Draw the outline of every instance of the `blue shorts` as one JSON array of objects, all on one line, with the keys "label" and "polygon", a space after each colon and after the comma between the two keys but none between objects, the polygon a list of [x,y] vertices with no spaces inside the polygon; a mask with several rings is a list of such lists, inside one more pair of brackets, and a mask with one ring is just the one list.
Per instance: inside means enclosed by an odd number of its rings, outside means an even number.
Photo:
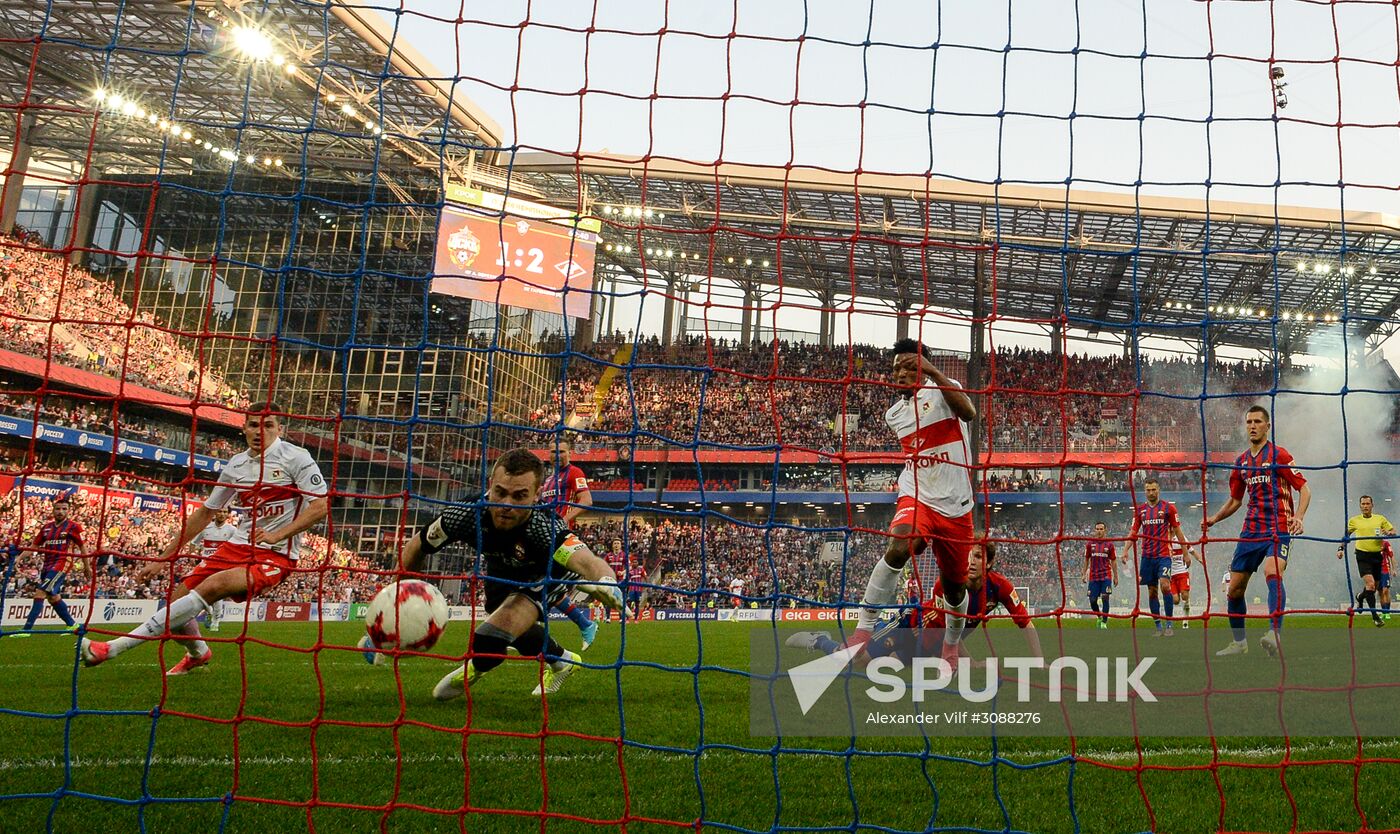
[{"label": "blue shorts", "polygon": [[41,572],[38,588],[48,594],[54,596],[61,596],[66,582],[66,572],[50,570]]},{"label": "blue shorts", "polygon": [[1378,588],[1390,588],[1390,573],[1380,573],[1377,578],[1377,582],[1376,583]]},{"label": "blue shorts", "polygon": [[1112,580],[1091,580],[1088,584],[1088,593],[1091,598],[1096,598],[1110,594],[1113,586]]},{"label": "blue shorts", "polygon": [[1162,579],[1170,580],[1171,559],[1168,555],[1161,557],[1141,557],[1139,568],[1139,585],[1148,586],[1157,586]]},{"label": "blue shorts", "polygon": [[1287,561],[1291,537],[1285,534],[1277,536],[1277,540],[1249,541],[1241,541],[1237,543],[1230,569],[1234,572],[1255,573],[1267,558],[1275,556],[1282,560]]},{"label": "blue shorts", "polygon": [[878,639],[874,639],[866,644],[866,650],[868,657],[872,659],[880,657],[891,656],[907,661],[914,656],[919,642],[918,638],[923,629],[916,629],[905,625],[901,625],[890,630]]}]

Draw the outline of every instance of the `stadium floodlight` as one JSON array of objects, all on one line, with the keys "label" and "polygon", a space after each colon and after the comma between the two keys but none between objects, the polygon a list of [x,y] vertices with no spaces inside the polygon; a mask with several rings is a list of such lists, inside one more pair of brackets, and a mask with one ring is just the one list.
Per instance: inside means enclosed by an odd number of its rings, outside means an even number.
[{"label": "stadium floodlight", "polygon": [[186,140],[190,140],[192,137],[192,133],[187,129],[182,130],[180,135],[182,139]]},{"label": "stadium floodlight", "polygon": [[356,114],[355,108],[350,103],[345,103],[340,108],[342,113],[348,117],[354,118]]},{"label": "stadium floodlight", "polygon": [[1369,267],[1368,274],[1373,276],[1377,274],[1377,269],[1374,265]]},{"label": "stadium floodlight", "polygon": [[137,111],[137,106],[132,100],[125,100],[121,106],[121,111],[123,115],[131,116]]},{"label": "stadium floodlight", "polygon": [[1296,270],[1300,272],[1305,272],[1307,269],[1307,265],[1306,261],[1299,260],[1296,265]]},{"label": "stadium floodlight", "polygon": [[256,157],[252,154],[248,154],[246,157],[246,162],[253,165],[256,161]]},{"label": "stadium floodlight", "polygon": [[767,268],[770,266],[770,262],[768,260],[764,260],[762,263],[763,268]]},{"label": "stadium floodlight", "polygon": [[92,96],[95,101],[100,104],[105,103],[108,94],[103,88],[98,88],[93,91]]},{"label": "stadium floodlight", "polygon": [[287,74],[291,75],[295,74],[297,70],[297,66],[290,62],[285,65],[284,69]]},{"label": "stadium floodlight", "polygon": [[234,45],[243,56],[253,61],[265,61],[270,59],[274,53],[274,48],[271,40],[263,31],[251,26],[239,26],[234,29],[232,33]]},{"label": "stadium floodlight", "polygon": [[274,158],[273,163],[274,167],[281,167],[283,164],[283,160],[280,158]]},{"label": "stadium floodlight", "polygon": [[271,59],[271,63],[275,66],[283,66],[286,60],[281,54],[274,54]]}]

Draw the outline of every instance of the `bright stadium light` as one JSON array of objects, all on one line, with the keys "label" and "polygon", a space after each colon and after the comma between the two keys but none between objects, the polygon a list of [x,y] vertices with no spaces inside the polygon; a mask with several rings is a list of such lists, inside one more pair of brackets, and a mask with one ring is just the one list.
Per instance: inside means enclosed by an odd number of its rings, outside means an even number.
[{"label": "bright stadium light", "polygon": [[252,164],[256,163],[256,157],[252,154],[248,154],[245,159],[247,163]]},{"label": "bright stadium light", "polygon": [[1377,269],[1374,265],[1368,268],[1368,274],[1373,276],[1377,274]]},{"label": "bright stadium light", "polygon": [[273,44],[268,36],[260,30],[250,26],[241,26],[234,29],[232,33],[233,41],[236,47],[246,58],[256,61],[264,61],[270,59],[274,52]]},{"label": "bright stadium light", "polygon": [[100,104],[105,103],[107,97],[107,93],[103,88],[98,88],[93,91],[93,99]]},{"label": "bright stadium light", "polygon": [[345,115],[352,118],[356,115],[355,108],[351,104],[347,103],[341,106],[341,112]]},{"label": "bright stadium light", "polygon": [[1297,271],[1301,272],[1305,272],[1307,269],[1307,265],[1306,261],[1301,261],[1301,260],[1297,262],[1296,267]]},{"label": "bright stadium light", "polygon": [[289,75],[295,74],[297,70],[297,66],[291,63],[287,63],[284,68],[285,72]]}]

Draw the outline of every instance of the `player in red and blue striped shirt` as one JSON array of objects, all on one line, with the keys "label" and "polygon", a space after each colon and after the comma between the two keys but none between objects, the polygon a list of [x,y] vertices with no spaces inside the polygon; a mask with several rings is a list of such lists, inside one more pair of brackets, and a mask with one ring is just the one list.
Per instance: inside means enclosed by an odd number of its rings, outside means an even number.
[{"label": "player in red and blue striped shirt", "polygon": [[[1245,637],[1245,591],[1252,575],[1262,566],[1267,580],[1271,627],[1261,639],[1261,647],[1272,656],[1278,655],[1278,636],[1286,601],[1283,583],[1291,536],[1304,534],[1303,520],[1310,503],[1311,494],[1305,478],[1292,466],[1293,456],[1269,440],[1271,424],[1268,410],[1256,405],[1247,410],[1245,422],[1250,448],[1237,457],[1230,479],[1231,497],[1218,512],[1202,521],[1203,531],[1229,517],[1242,506],[1244,497],[1248,492],[1248,509],[1231,565],[1231,579],[1227,595],[1227,608],[1234,641],[1217,655],[1244,654],[1248,647]],[[1298,491],[1298,504],[1295,512],[1292,492]]]},{"label": "player in red and blue striped shirt", "polygon": [[[584,472],[570,460],[575,444],[571,438],[563,437],[558,440],[555,450],[555,470],[543,483],[540,492],[540,502],[552,508],[571,530],[578,515],[593,504],[589,482]],[[596,638],[599,625],[591,619],[585,606],[579,604],[582,594],[568,594],[552,607],[566,616],[579,628],[582,641],[581,651],[586,651]]]},{"label": "player in red and blue striped shirt", "polygon": [[90,581],[94,580],[92,563],[84,558],[83,531],[81,524],[69,518],[70,502],[65,494],[52,499],[51,508],[52,518],[41,526],[32,539],[30,550],[41,554],[42,563],[38,582],[33,591],[33,602],[22,631],[10,636],[15,637],[28,637],[41,613],[46,600],[70,631],[77,627],[62,597],[70,557],[81,560]]},{"label": "player in red and blue striped shirt", "polygon": [[[1147,502],[1135,507],[1133,526],[1130,535],[1132,546],[1139,558],[1139,585],[1148,587],[1149,607],[1156,629],[1154,636],[1161,634],[1173,635],[1171,620],[1174,614],[1174,599],[1171,589],[1171,556],[1173,535],[1185,548],[1190,546],[1181,529],[1177,511],[1173,503],[1160,499],[1160,483],[1150,477],[1144,484]],[[1166,620],[1162,619],[1163,607]]]},{"label": "player in red and blue striped shirt", "polygon": [[[1105,522],[1097,522],[1094,526],[1094,537],[1090,542],[1086,542],[1084,580],[1088,585],[1089,600],[1092,610],[1099,615],[1098,628],[1107,629],[1109,600],[1114,585],[1118,583],[1117,556],[1114,544],[1107,539],[1107,531]],[[1102,611],[1099,607],[1102,600]]]}]

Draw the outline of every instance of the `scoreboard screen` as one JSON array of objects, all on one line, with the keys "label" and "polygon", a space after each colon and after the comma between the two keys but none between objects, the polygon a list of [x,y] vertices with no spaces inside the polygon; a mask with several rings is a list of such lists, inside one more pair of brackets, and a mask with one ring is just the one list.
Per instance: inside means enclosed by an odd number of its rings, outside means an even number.
[{"label": "scoreboard screen", "polygon": [[583,318],[588,317],[600,222],[591,218],[577,218],[554,207],[514,199],[506,200],[500,195],[449,185],[439,223],[431,288],[432,292]]}]

